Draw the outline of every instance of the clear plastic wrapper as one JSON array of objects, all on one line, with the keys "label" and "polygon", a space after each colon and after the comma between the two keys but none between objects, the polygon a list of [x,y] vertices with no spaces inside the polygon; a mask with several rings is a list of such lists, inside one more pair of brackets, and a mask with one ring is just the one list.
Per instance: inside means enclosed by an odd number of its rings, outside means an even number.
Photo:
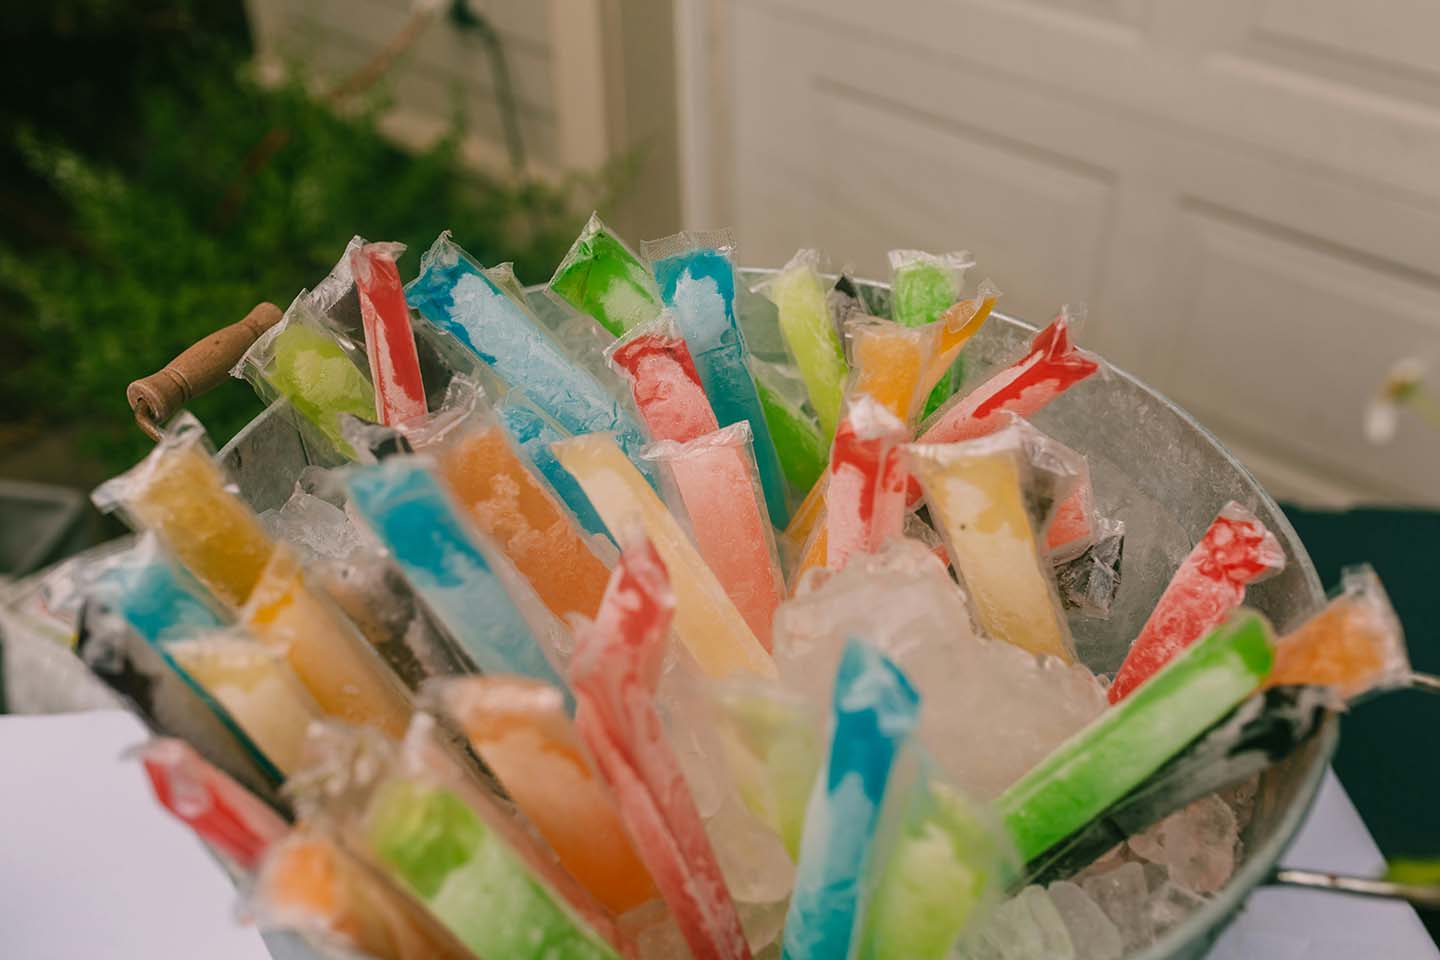
[{"label": "clear plastic wrapper", "polygon": [[883,806],[896,762],[919,718],[919,696],[900,669],[871,646],[852,638],[843,650],[835,680],[827,757],[807,807],[794,889],[784,927],[784,955],[796,957],[846,957],[854,955],[862,934],[864,878],[879,858],[875,842]]},{"label": "clear plastic wrapper", "polygon": [[1412,677],[1403,629],[1378,576],[1368,564],[1343,569],[1340,589],[1323,609],[1278,640],[1274,668],[1267,683],[1320,685],[1331,689],[1341,700],[1350,701],[1375,691],[1405,686]]},{"label": "clear plastic wrapper", "polygon": [[637,326],[652,321],[661,309],[660,295],[651,273],[624,241],[599,218],[598,214],[593,213],[547,285],[548,292],[582,313],[594,318],[609,333],[618,337]]},{"label": "clear plastic wrapper", "polygon": [[531,586],[497,546],[471,524],[424,456],[390,458],[378,464],[354,468],[346,479],[352,505],[371,532],[383,542],[401,571],[447,632],[484,673],[519,673],[564,688],[560,675],[569,647],[568,634],[535,594]]},{"label": "clear plastic wrapper", "polygon": [[447,931],[421,902],[380,871],[354,854],[326,828],[309,826],[297,829],[267,849],[247,903],[261,929],[293,931],[323,951],[349,956],[359,953],[372,960],[477,960],[476,956]]},{"label": "clear plastic wrapper", "polygon": [[770,650],[773,615],[785,594],[773,533],[769,523],[750,446],[749,424],[743,421],[683,443],[661,441],[648,448],[645,455],[668,465],[688,512],[699,552],[766,651]]},{"label": "clear plastic wrapper", "polygon": [[623,531],[638,523],[663,558],[677,599],[676,628],[681,639],[707,676],[722,677],[739,672],[773,677],[774,663],[678,521],[632,467],[609,434],[577,436],[556,444],[553,450],[563,466],[577,478],[609,527]]},{"label": "clear plastic wrapper", "polygon": [[828,455],[828,442],[813,414],[804,407],[803,384],[796,383],[788,370],[752,357],[750,363],[762,409],[776,447],[777,454],[786,483],[788,501],[798,501],[823,475]]},{"label": "clear plastic wrapper", "polygon": [[1223,506],[1200,540],[1178,568],[1135,639],[1107,694],[1114,704],[1138,687],[1184,648],[1208,633],[1243,602],[1247,585],[1279,573],[1287,561],[1278,540],[1250,510],[1232,501]]},{"label": "clear plastic wrapper", "polygon": [[153,450],[137,466],[99,486],[91,498],[102,512],[119,511],[132,528],[152,531],[176,558],[219,599],[237,608],[246,601],[270,558],[274,545],[252,510],[235,492],[213,457],[200,422],[188,413],[181,413],[169,426]]},{"label": "clear plastic wrapper", "polygon": [[999,797],[995,804],[1022,857],[1028,863],[1071,836],[1137,786],[1259,687],[1272,666],[1274,639],[1267,620],[1252,611],[1240,611],[1184,651],[1122,701],[1099,715],[1091,724],[1067,740]]},{"label": "clear plastic wrapper", "polygon": [[376,417],[376,393],[366,373],[346,351],[306,291],[301,293],[290,305],[280,323],[265,331],[247,351],[231,373],[248,381],[266,403],[282,397],[343,456],[353,459],[353,451],[343,437],[339,418],[343,413],[369,419]]},{"label": "clear plastic wrapper", "polygon": [[280,773],[287,776],[300,767],[303,755],[305,731],[309,724],[324,717],[323,711],[301,683],[282,654],[264,646],[238,630],[202,635],[167,645],[167,651],[177,665],[223,708]]},{"label": "clear plastic wrapper", "polygon": [[783,526],[788,516],[784,482],[778,456],[748,363],[749,355],[735,312],[736,280],[731,258],[733,246],[728,233],[683,233],[658,241],[644,243],[642,253],[652,264],[664,304],[671,309],[688,346],[708,398],[721,427],[746,419],[751,425],[756,459],[772,524]]},{"label": "clear plastic wrapper", "polygon": [[818,272],[820,257],[816,250],[800,250],[779,273],[768,279],[761,289],[776,305],[781,333],[805,384],[811,406],[817,414],[825,435],[832,435],[839,420],[848,372],[844,351],[829,313],[826,288]]},{"label": "clear plastic wrapper", "polygon": [[281,816],[225,773],[210,764],[188,744],[173,738],[154,739],[138,749],[138,755],[157,800],[175,817],[188,825],[204,842],[244,875],[253,875],[263,855],[289,833],[289,826]]},{"label": "clear plastic wrapper", "polygon": [[1076,485],[1082,465],[1080,456],[1022,421],[1016,421],[996,434],[963,443],[939,445],[920,444],[907,446],[910,468],[924,489],[931,516],[946,539],[955,570],[966,587],[977,622],[986,635],[1035,652],[1075,662],[1073,643],[1057,594],[1051,565],[1043,550],[1043,536],[1055,506]]},{"label": "clear plastic wrapper", "polygon": [[374,384],[376,419],[388,425],[397,425],[426,413],[426,396],[415,338],[396,262],[406,247],[401,243],[377,243],[364,245],[348,253],[364,329],[369,370]]},{"label": "clear plastic wrapper", "polygon": [[324,594],[312,587],[290,548],[278,546],[239,617],[240,623],[265,645],[283,654],[298,678],[326,714],[351,723],[373,725],[395,737],[404,732],[412,710],[409,696],[399,679],[359,631]]},{"label": "clear plastic wrapper", "polygon": [[555,852],[561,864],[617,917],[656,899],[658,892],[619,819],[613,795],[594,773],[565,708],[563,692],[551,686],[521,677],[469,677],[446,682],[437,688],[435,696],[463,732],[478,755],[495,774],[523,814]]},{"label": "clear plastic wrapper", "polygon": [[407,431],[417,447],[434,459],[436,472],[473,522],[504,552],[553,615],[563,621],[571,615],[594,616],[610,572],[597,543],[582,529],[574,515],[524,461],[497,416],[486,406],[478,386],[457,378],[446,407],[429,420]]},{"label": "clear plastic wrapper", "polygon": [[[607,912],[555,863],[547,851],[461,765],[440,737],[433,718],[418,713],[401,746],[353,728],[317,724],[308,746],[311,763],[296,781],[297,803],[310,819],[331,824],[343,843],[417,899],[463,945],[480,957],[540,958],[544,957],[617,958],[629,949]],[[485,908],[503,902],[504,909]]]},{"label": "clear plastic wrapper", "polygon": [[1093,543],[1078,556],[1055,566],[1055,576],[1060,599],[1066,610],[1083,617],[1102,619],[1109,617],[1121,584],[1125,529],[1123,522],[1101,518],[1097,523],[1097,534]]},{"label": "clear plastic wrapper", "polygon": [[576,364],[522,302],[518,302],[446,234],[442,233],[421,260],[420,275],[405,287],[408,301],[436,325],[454,335],[510,385],[525,390],[528,397],[567,430],[577,434],[599,431],[615,431],[623,449],[639,463],[639,451],[647,442],[642,428],[615,393],[598,380],[594,373]]},{"label": "clear plastic wrapper", "polygon": [[706,960],[748,960],[750,952],[742,925],[692,793],[687,789],[681,767],[663,732],[655,701],[665,650],[665,638],[677,604],[661,556],[647,540],[627,545],[595,622],[577,625],[577,650],[571,674],[579,702],[575,725],[602,778],[615,793],[620,816],[672,914],[692,956]]}]

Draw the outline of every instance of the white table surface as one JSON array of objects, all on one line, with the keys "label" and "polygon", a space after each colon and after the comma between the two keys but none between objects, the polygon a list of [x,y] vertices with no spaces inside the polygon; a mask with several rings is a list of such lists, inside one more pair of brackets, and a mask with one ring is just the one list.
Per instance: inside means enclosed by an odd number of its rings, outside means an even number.
[{"label": "white table surface", "polygon": [[[103,711],[65,715],[0,717],[0,954],[8,960],[247,960],[270,960],[256,932],[236,921],[236,895],[223,873],[189,832],[155,805],[138,763],[121,756],[145,738],[139,722],[121,711]],[[1257,892],[1214,949],[1213,960],[1436,960],[1440,955],[1410,906],[1322,892],[1269,889]],[[1382,867],[1379,852],[1334,774],[1328,776],[1309,820],[1284,860],[1288,865],[1372,874]]]}]

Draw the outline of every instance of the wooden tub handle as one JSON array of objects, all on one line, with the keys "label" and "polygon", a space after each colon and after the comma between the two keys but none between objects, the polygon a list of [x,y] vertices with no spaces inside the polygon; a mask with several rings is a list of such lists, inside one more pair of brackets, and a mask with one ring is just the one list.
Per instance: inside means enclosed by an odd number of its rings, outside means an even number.
[{"label": "wooden tub handle", "polygon": [[186,349],[156,373],[130,383],[126,390],[126,397],[138,425],[151,439],[160,440],[160,426],[193,399],[220,384],[258,337],[281,320],[282,314],[278,307],[268,301],[257,304],[243,319],[209,335]]}]

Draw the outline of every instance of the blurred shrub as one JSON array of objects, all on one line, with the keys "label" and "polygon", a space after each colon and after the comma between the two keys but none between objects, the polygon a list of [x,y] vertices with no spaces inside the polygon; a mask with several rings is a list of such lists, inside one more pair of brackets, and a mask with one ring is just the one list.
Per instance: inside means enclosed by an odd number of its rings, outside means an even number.
[{"label": "blurred shrub", "polygon": [[[154,371],[204,334],[238,319],[261,299],[286,307],[298,291],[322,279],[353,234],[408,243],[401,276],[413,274],[419,254],[446,227],[483,263],[514,259],[519,276],[529,283],[546,279],[593,203],[610,185],[611,175],[557,185],[489,180],[461,168],[457,148],[460,131],[421,154],[405,153],[376,133],[377,102],[357,116],[340,116],[308,97],[299,83],[267,90],[251,80],[231,62],[189,73],[185,84],[155,88],[143,97],[129,160],[118,166],[93,161],[71,147],[22,130],[17,139],[28,162],[61,196],[75,243],[36,247],[0,238],[0,309],[7,315],[0,397],[10,420],[75,424],[88,452],[119,468],[136,460],[149,445],[133,424],[123,396],[127,382]],[[236,381],[191,405],[221,443],[260,409],[247,387]],[[261,143],[282,145],[260,164]]]}]

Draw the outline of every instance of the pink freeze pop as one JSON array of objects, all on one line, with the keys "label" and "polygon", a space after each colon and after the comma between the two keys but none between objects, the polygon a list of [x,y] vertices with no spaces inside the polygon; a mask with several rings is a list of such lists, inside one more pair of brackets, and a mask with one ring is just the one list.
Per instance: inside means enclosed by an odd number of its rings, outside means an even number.
[{"label": "pink freeze pop", "polygon": [[762,645],[770,652],[774,612],[785,596],[773,535],[759,487],[757,470],[749,448],[751,437],[749,422],[742,421],[683,443],[664,439],[648,448],[643,456],[668,464],[688,514],[699,552]]},{"label": "pink freeze pop", "polygon": [[906,511],[906,489],[910,474],[899,447],[911,438],[905,424],[867,394],[850,399],[833,441],[826,501],[826,567],[839,571],[853,554],[876,552],[885,541],[902,533]]},{"label": "pink freeze pop", "polygon": [[609,358],[612,365],[630,382],[633,398],[641,417],[655,439],[687,442],[718,430],[719,424],[702,386],[695,366],[684,339],[661,323],[642,326],[611,348]]},{"label": "pink freeze pop", "polygon": [[[919,438],[921,444],[949,443],[986,436],[1006,425],[1010,414],[1028,419],[1076,383],[1090,376],[1100,368],[1098,358],[1074,346],[1069,340],[1070,313],[1063,309],[1058,317],[1035,336],[1028,354],[937,412]],[[914,505],[921,496],[919,485],[912,481],[909,486],[909,504]]]},{"label": "pink freeze pop", "polygon": [[385,425],[396,426],[426,413],[426,398],[409,312],[395,260],[406,249],[402,243],[367,243],[350,253],[350,261],[361,312],[368,359],[374,386],[377,419]]},{"label": "pink freeze pop", "polygon": [[577,700],[576,729],[617,799],[620,816],[696,960],[748,960],[750,953],[735,906],[678,762],[666,741],[654,698],[664,656],[664,644],[676,604],[664,566],[652,544],[647,540],[626,549],[615,569],[595,621],[578,625],[570,681]]},{"label": "pink freeze pop", "polygon": [[1278,573],[1285,565],[1284,551],[1275,537],[1250,511],[1234,501],[1227,503],[1173,577],[1146,622],[1107,692],[1110,703],[1117,703],[1185,648],[1218,626],[1244,599],[1246,585]]}]

